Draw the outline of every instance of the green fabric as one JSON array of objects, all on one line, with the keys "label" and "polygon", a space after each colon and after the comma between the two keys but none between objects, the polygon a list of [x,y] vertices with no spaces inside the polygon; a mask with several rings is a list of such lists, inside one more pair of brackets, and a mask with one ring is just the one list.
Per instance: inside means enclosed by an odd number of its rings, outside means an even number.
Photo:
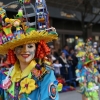
[{"label": "green fabric", "polygon": [[4,95],[2,90],[0,90],[0,100],[4,100]]},{"label": "green fabric", "polygon": [[32,31],[33,30],[37,30],[34,28],[28,28],[26,31],[26,33],[28,33]]},{"label": "green fabric", "polygon": [[31,78],[32,76],[31,72],[28,76],[28,78]]},{"label": "green fabric", "polygon": [[97,92],[96,91],[96,95],[91,95],[93,96],[88,97],[88,100],[99,100],[99,97]]},{"label": "green fabric", "polygon": [[[7,88],[7,92],[13,96],[14,97],[15,92],[14,91],[15,83],[13,81],[12,84],[8,90]],[[28,76],[28,78],[31,78],[32,76],[31,72]],[[5,73],[7,76],[8,72],[8,71],[3,73]],[[25,96],[28,97],[28,95]]]},{"label": "green fabric", "polygon": [[3,29],[6,34],[7,35],[12,34],[11,29],[11,27],[7,28],[5,28]]},{"label": "green fabric", "polygon": [[15,91],[14,93],[14,91],[15,83],[13,81],[12,84],[10,88],[6,90],[11,94],[14,98]]},{"label": "green fabric", "polygon": [[[9,92],[13,97],[14,95],[14,91],[15,83],[13,81],[9,89],[7,89],[8,94]],[[8,72],[8,71],[3,73],[5,73],[7,76]]]},{"label": "green fabric", "polygon": [[52,34],[58,34],[56,32],[52,31],[48,33]]}]

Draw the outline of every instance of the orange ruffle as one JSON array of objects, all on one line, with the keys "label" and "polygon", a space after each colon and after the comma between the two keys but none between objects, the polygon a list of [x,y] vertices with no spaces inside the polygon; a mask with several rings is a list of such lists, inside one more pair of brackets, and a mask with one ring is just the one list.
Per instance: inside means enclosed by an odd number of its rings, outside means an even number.
[{"label": "orange ruffle", "polygon": [[50,53],[50,49],[47,45],[45,41],[40,41],[38,45],[36,57],[42,59]]}]

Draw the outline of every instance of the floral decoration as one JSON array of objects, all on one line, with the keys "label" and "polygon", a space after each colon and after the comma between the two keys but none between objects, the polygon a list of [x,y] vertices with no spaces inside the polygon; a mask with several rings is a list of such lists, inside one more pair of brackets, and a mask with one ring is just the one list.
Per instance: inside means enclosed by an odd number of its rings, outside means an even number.
[{"label": "floral decoration", "polygon": [[20,92],[20,94],[23,93],[29,94],[34,90],[38,87],[37,86],[34,79],[26,78],[24,79],[20,82],[21,89]]}]

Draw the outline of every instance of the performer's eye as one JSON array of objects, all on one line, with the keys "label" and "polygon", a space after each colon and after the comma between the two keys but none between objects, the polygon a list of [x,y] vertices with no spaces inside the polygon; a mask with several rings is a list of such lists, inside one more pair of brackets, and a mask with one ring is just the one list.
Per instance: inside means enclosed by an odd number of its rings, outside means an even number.
[{"label": "performer's eye", "polygon": [[32,45],[28,45],[28,48],[32,48],[34,46]]},{"label": "performer's eye", "polygon": [[30,48],[34,48],[35,46],[35,44],[28,44],[27,47]]},{"label": "performer's eye", "polygon": [[18,46],[18,48],[23,48],[23,45],[19,45],[21,46]]}]

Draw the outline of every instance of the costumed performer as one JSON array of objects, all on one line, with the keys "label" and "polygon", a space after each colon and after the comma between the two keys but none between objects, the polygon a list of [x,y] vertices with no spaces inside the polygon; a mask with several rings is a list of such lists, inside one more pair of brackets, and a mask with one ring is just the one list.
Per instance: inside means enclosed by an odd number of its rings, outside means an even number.
[{"label": "costumed performer", "polygon": [[[82,99],[85,100],[99,100],[99,96],[98,93],[100,85],[100,75],[97,69],[97,60],[100,59],[100,58],[99,58],[95,56],[94,55],[92,51],[92,43],[93,42],[89,41],[86,43],[87,44],[82,46],[83,48],[81,52],[81,54],[80,53],[80,52],[79,50],[79,54],[77,54],[78,58],[80,58],[78,66],[76,72],[77,80],[79,81],[80,89],[79,91],[82,95]],[[83,52],[85,52],[85,56],[84,53],[82,53]],[[78,47],[78,46],[79,45],[75,46]],[[82,55],[80,56],[78,55],[80,55]]]},{"label": "costumed performer", "polygon": [[[0,100],[59,100],[59,98],[58,93],[56,88],[58,83],[54,75],[54,72],[50,66],[46,58],[46,61],[45,58],[50,52],[50,50],[46,43],[52,41],[53,39],[57,39],[58,36],[56,32],[56,35],[52,30],[52,33],[49,32],[44,30],[40,31],[39,29],[39,31],[33,27],[29,27],[25,25],[25,21],[24,19],[24,24],[20,26],[19,25],[23,23],[22,18],[17,19],[13,19],[5,18],[5,26],[1,26],[4,27],[5,27],[5,30],[3,30],[2,37],[3,38],[4,34],[7,39],[7,41],[2,43],[0,46],[0,54],[7,54],[7,60],[11,66],[12,67],[8,69],[4,68],[0,70]],[[8,32],[8,27],[6,28],[6,24],[7,26],[10,22],[11,27],[16,27],[14,31],[17,33],[18,32],[18,34],[12,36],[12,38],[8,39],[5,32]],[[12,35],[14,32],[12,31],[10,27],[10,31]],[[16,20],[16,26],[13,24]]]}]

